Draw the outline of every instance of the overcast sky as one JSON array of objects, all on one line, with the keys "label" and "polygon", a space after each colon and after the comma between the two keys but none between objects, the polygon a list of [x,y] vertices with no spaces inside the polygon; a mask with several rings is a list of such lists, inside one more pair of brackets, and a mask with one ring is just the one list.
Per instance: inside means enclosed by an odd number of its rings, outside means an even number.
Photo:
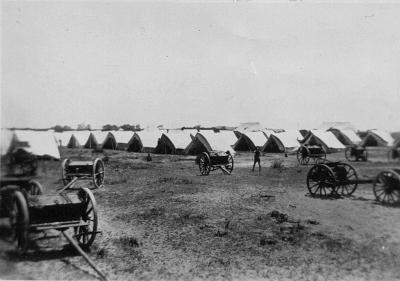
[{"label": "overcast sky", "polygon": [[3,2],[2,11],[2,59],[1,118],[2,126],[18,126],[47,127],[58,124],[75,126],[84,121],[96,128],[108,123],[120,125],[126,123],[147,125],[172,124],[233,125],[241,122],[258,121],[270,128],[312,128],[324,121],[349,121],[363,128],[377,128],[400,129],[400,4],[327,4],[290,2],[283,4],[242,2],[218,3],[149,3],[127,2],[116,3],[96,2]]}]

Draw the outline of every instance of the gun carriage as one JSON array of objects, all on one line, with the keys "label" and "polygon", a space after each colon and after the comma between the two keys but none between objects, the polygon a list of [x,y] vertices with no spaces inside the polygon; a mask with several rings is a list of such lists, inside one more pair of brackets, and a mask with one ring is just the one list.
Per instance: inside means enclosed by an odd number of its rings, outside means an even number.
[{"label": "gun carriage", "polygon": [[12,233],[15,238],[17,250],[21,254],[25,254],[29,248],[29,244],[33,241],[32,236],[36,237],[43,233],[42,237],[36,239],[51,238],[55,236],[47,236],[46,232],[50,230],[56,230],[61,232],[68,241],[100,276],[103,280],[107,280],[83,250],[84,249],[89,249],[98,233],[97,229],[98,223],[97,207],[95,199],[91,191],[87,188],[81,188],[66,192],[77,180],[75,177],[69,184],[56,194],[37,195],[25,197],[19,190],[14,191],[9,201],[9,216],[11,225]]},{"label": "gun carriage", "polygon": [[297,151],[297,158],[298,162],[302,165],[306,165],[311,161],[309,160],[313,159],[314,163],[318,163],[323,162],[326,160],[326,152],[322,146],[318,145],[301,145]]},{"label": "gun carriage", "polygon": [[367,161],[368,159],[368,152],[365,146],[355,145],[351,145],[353,146],[347,146],[345,150],[345,156],[347,160],[352,162],[357,161]]},{"label": "gun carriage", "polygon": [[331,162],[327,163],[314,165],[309,171],[307,175],[307,188],[312,196],[318,196],[341,195],[348,196],[354,193],[359,184],[373,184],[373,192],[377,201],[386,204],[393,204],[400,203],[400,169],[385,170],[379,173],[376,177],[366,178],[359,178],[355,169],[350,164],[339,162]]},{"label": "gun carriage", "polygon": [[72,179],[76,177],[81,180],[92,180],[93,184],[94,184],[94,188],[98,188],[103,186],[104,180],[104,176],[105,170],[103,161],[99,158],[97,158],[93,161],[77,161],[69,159],[64,159],[62,162],[62,178],[64,185],[66,185],[71,182]]},{"label": "gun carriage", "polygon": [[74,233],[73,237],[77,240],[82,248],[89,248],[96,236],[97,232],[97,211],[96,202],[93,195],[89,189],[85,188],[81,188],[75,192],[62,192],[58,194],[50,194],[25,197],[21,192],[17,191],[13,194],[10,218],[17,240],[17,249],[23,254],[28,248],[29,238],[28,240],[29,233],[41,232],[52,229],[59,230],[63,232],[69,228],[73,229]]},{"label": "gun carriage", "polygon": [[198,156],[198,162],[199,168],[201,175],[209,175],[210,171],[214,171],[220,169],[227,174],[231,174],[234,167],[234,161],[232,156],[229,151],[224,152],[218,151],[212,151],[208,152],[204,152]]}]

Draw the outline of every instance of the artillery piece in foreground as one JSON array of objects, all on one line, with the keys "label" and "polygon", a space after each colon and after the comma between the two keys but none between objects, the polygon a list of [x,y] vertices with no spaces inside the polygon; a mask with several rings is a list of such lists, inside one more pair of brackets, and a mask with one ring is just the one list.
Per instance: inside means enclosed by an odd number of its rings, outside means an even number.
[{"label": "artillery piece in foreground", "polygon": [[99,232],[97,231],[98,223],[97,207],[95,199],[91,191],[87,188],[80,188],[68,191],[78,179],[74,177],[68,185],[63,188],[56,194],[36,195],[27,197],[17,190],[13,192],[7,203],[9,211],[9,215],[13,237],[15,237],[16,245],[17,249],[20,254],[25,254],[29,249],[29,244],[33,241],[45,238],[51,238],[55,236],[47,236],[47,231],[52,230],[58,230],[99,275],[104,281],[106,279],[83,249],[88,250],[94,241],[96,236]]},{"label": "artillery piece in foreground", "polygon": [[373,192],[377,201],[384,204],[400,204],[400,169],[393,169],[380,172],[376,177],[366,178],[363,179],[358,177],[356,170],[350,164],[339,162],[329,162],[327,163],[314,165],[309,171],[307,175],[307,187],[312,197],[318,196],[322,197],[332,195],[339,195],[348,196],[354,193],[359,184],[373,184]]}]

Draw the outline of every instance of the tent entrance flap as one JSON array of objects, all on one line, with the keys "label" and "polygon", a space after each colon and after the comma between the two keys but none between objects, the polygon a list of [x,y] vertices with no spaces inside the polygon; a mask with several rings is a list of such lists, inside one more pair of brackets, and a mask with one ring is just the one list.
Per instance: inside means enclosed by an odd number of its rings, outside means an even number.
[{"label": "tent entrance flap", "polygon": [[267,142],[262,149],[263,152],[278,153],[280,153],[285,152],[285,148],[281,141],[278,138],[271,134]]},{"label": "tent entrance flap", "polygon": [[208,150],[207,148],[199,139],[195,138],[192,142],[192,143],[187,152],[187,154],[192,155],[197,155],[202,153],[203,152],[208,152]]}]

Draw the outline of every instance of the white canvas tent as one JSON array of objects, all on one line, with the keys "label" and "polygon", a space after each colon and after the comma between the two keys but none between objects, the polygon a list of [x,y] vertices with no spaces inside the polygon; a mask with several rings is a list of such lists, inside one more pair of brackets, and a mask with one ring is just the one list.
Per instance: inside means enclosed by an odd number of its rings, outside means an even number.
[{"label": "white canvas tent", "polygon": [[197,132],[197,130],[169,130],[163,133],[161,137],[157,147],[155,150],[157,153],[168,154],[182,154],[188,146]]},{"label": "white canvas tent", "polygon": [[297,150],[297,149],[300,145],[299,141],[303,139],[303,138],[299,131],[297,130],[286,130],[286,131],[278,133],[274,133],[269,136],[268,140],[264,146],[262,147],[262,151],[265,152],[285,152]]},{"label": "white canvas tent", "polygon": [[341,130],[342,133],[350,139],[350,141],[354,143],[355,144],[357,144],[361,142],[361,138],[357,135],[355,131],[349,130]]},{"label": "white canvas tent", "polygon": [[257,148],[255,147],[261,148],[265,145],[268,139],[266,133],[262,131],[244,131],[236,133],[237,137],[239,134],[239,137],[233,146],[234,150],[237,151],[253,151]]},{"label": "white canvas tent", "polygon": [[140,131],[135,133],[128,144],[127,150],[133,152],[144,152],[153,153],[158,144],[160,138],[162,134],[163,133],[159,130],[154,130],[156,131],[151,130],[153,131]]},{"label": "white canvas tent", "polygon": [[366,135],[363,139],[361,143],[362,145],[367,146],[392,146],[394,142],[394,139],[388,131],[382,130],[369,130]]},{"label": "white canvas tent", "polygon": [[311,130],[307,135],[302,142],[305,144],[312,145],[320,145],[324,148],[326,152],[330,152],[342,149],[346,148],[345,147],[335,136],[332,132],[323,130]]},{"label": "white canvas tent", "polygon": [[2,143],[2,155],[4,150],[5,154],[6,153],[15,149],[22,149],[37,156],[42,157],[50,157],[56,159],[60,159],[60,154],[58,148],[57,142],[52,132],[44,131],[18,130],[12,132],[11,142],[9,136],[9,132],[5,133],[6,134],[4,148]]},{"label": "white canvas tent", "polygon": [[103,131],[91,131],[91,133],[94,137],[98,145],[101,147],[105,140],[106,140],[108,133],[109,132]]},{"label": "white canvas tent", "polygon": [[134,134],[134,132],[132,131],[111,131],[110,133],[114,136],[118,144],[119,143],[125,143],[127,144]]},{"label": "white canvas tent", "polygon": [[331,131],[342,144],[348,146],[356,144],[358,144],[361,142],[361,138],[352,130],[344,130],[346,129],[341,130],[336,128],[332,128],[327,131]]},{"label": "white canvas tent", "polygon": [[65,131],[63,132],[55,132],[53,133],[56,139],[59,146],[67,146],[72,135],[72,132],[70,131]]},{"label": "white canvas tent", "polygon": [[389,132],[385,130],[373,130],[373,132],[381,138],[386,142],[387,142],[387,145],[392,146],[394,143],[394,139],[390,133],[391,132]]},{"label": "white canvas tent", "polygon": [[299,130],[286,130],[283,132],[273,134],[278,137],[285,147],[286,148],[292,149],[296,149],[298,148],[300,144],[299,143],[303,138],[304,137],[300,134]]},{"label": "white canvas tent", "polygon": [[196,134],[196,135],[192,141],[189,145],[185,150],[185,154],[190,154],[195,155],[200,153],[204,151],[209,151],[213,150],[220,151],[229,151],[234,154],[233,146],[237,139],[236,135],[231,131],[222,131],[216,132],[203,130]]},{"label": "white canvas tent", "polygon": [[75,148],[84,147],[86,144],[88,140],[90,135],[90,131],[74,131],[73,130],[72,135],[67,145],[68,148]]},{"label": "white canvas tent", "polygon": [[91,131],[91,136],[93,136],[97,144],[97,147],[103,149],[111,149],[115,150],[117,146],[117,143],[115,138],[114,135],[107,131]]},{"label": "white canvas tent", "polygon": [[121,150],[126,150],[128,145],[128,144],[134,135],[134,132],[132,131],[111,131],[110,133],[112,134],[116,142],[116,149]]}]

